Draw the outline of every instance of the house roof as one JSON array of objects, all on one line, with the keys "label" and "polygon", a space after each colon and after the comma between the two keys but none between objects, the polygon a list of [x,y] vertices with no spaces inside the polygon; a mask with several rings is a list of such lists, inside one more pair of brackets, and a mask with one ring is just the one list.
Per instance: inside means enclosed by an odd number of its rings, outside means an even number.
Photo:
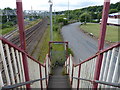
[{"label": "house roof", "polygon": [[120,15],[120,12],[116,13],[109,14],[109,16],[111,16]]}]

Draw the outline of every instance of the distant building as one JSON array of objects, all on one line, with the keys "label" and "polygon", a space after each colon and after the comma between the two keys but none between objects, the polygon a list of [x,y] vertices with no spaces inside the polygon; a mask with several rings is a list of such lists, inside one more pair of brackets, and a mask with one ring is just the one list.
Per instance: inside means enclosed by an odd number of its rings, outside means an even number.
[{"label": "distant building", "polygon": [[[107,24],[110,25],[120,26],[120,12],[116,13],[109,14],[109,15],[108,19]],[[101,20],[102,20],[101,18],[100,22],[101,24]]]},{"label": "distant building", "polygon": [[119,18],[120,20],[120,12],[116,13],[109,14],[109,18]]}]

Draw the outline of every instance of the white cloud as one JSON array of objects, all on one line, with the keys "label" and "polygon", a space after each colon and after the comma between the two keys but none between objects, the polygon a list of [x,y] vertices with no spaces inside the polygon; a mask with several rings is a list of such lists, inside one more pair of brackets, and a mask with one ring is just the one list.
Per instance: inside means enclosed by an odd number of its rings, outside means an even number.
[{"label": "white cloud", "polygon": [[[48,0],[22,0],[23,2],[23,6],[24,10],[30,10],[31,9],[31,5],[34,10],[48,10],[49,8]],[[95,5],[102,5],[104,1],[105,0],[69,0],[70,5],[70,9],[75,9],[79,8],[77,9],[84,7],[92,5],[92,6]],[[56,11],[67,10],[68,8],[68,0],[52,0],[53,2],[53,6]],[[13,8],[16,8],[16,0],[0,0],[0,5],[1,3],[0,8],[10,7]],[[111,3],[115,3],[119,1],[120,0],[111,0]]]}]

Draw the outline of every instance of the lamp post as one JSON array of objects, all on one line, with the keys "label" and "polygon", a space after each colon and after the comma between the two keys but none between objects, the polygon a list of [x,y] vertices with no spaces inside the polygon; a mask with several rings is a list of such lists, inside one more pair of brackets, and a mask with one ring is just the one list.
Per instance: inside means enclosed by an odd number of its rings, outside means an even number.
[{"label": "lamp post", "polygon": [[69,12],[69,0],[68,1],[68,21],[69,19],[69,15],[70,17]]},{"label": "lamp post", "polygon": [[48,2],[50,5],[50,41],[53,41],[53,34],[52,21],[52,6],[53,4],[51,0],[48,1]]}]

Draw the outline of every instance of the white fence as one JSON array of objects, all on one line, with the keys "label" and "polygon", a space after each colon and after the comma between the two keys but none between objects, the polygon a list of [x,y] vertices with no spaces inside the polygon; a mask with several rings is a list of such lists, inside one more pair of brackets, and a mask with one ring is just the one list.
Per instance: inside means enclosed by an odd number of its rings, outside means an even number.
[{"label": "white fence", "polygon": [[[13,45],[12,44],[5,40],[0,38],[0,88],[4,87],[5,86],[14,85],[20,83],[26,82],[24,68],[25,70],[25,67],[23,61],[23,55],[25,55],[27,59],[28,69],[30,81],[33,80],[45,78],[44,80],[41,80],[30,85],[31,88],[46,88],[48,84],[49,75],[50,71],[50,60],[47,54],[46,56],[46,60],[44,64],[42,64],[37,61],[30,56],[26,53],[17,47]],[[22,86],[18,88],[26,88],[26,85]]]},{"label": "white fence", "polygon": [[[89,58],[89,59],[84,60],[84,61],[77,65],[74,65],[73,57],[70,55],[65,63],[66,69],[66,73],[69,74],[69,78],[72,88],[91,88],[93,87],[93,83],[98,83],[98,88],[115,88],[116,86],[119,87],[118,84],[119,86],[120,78],[120,43],[119,43],[117,44],[116,44],[109,48],[98,53],[94,56]],[[96,63],[98,59],[99,54],[100,55],[103,55],[102,62],[101,70],[99,76],[100,76],[98,81],[101,82],[103,83],[101,84],[95,81],[94,79],[95,71],[96,67]]]}]

